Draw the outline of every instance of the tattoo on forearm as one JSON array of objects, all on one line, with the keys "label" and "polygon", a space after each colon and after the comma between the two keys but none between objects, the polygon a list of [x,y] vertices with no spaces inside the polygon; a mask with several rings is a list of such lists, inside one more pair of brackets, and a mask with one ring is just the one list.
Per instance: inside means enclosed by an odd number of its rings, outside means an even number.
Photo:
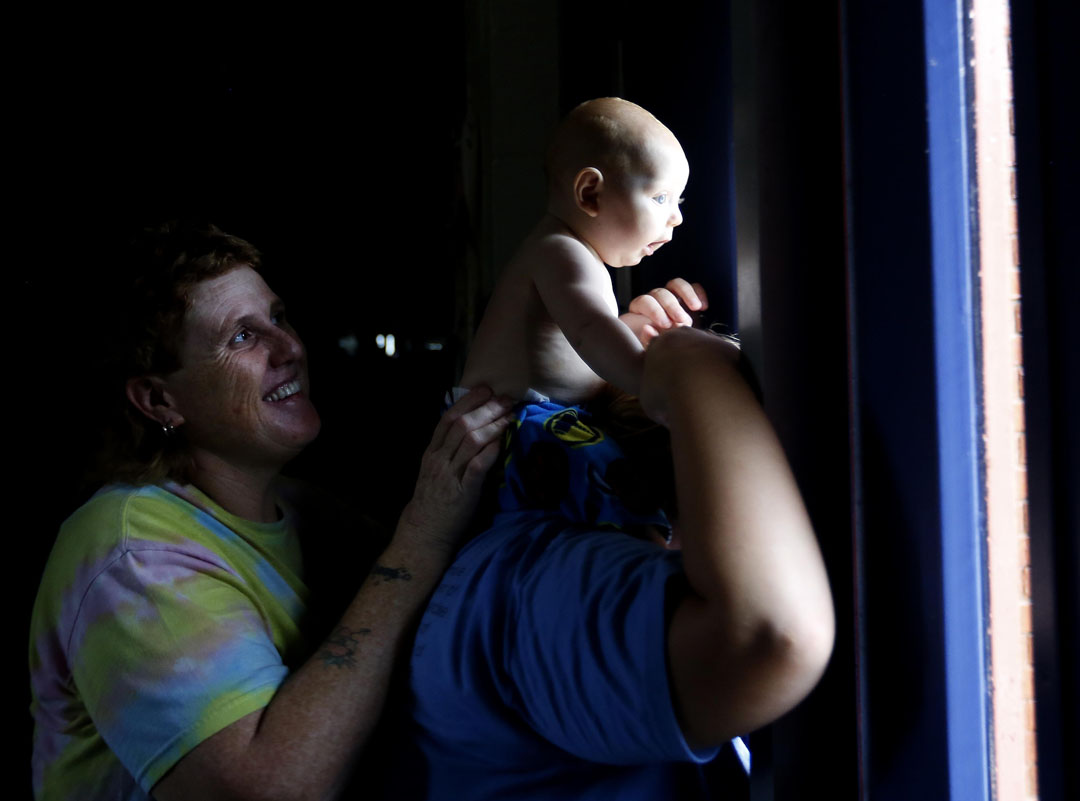
[{"label": "tattoo on forearm", "polygon": [[397,580],[410,581],[412,577],[408,569],[403,567],[395,568],[391,568],[376,564],[371,571],[371,577],[373,582],[377,584],[384,583]]},{"label": "tattoo on forearm", "polygon": [[359,646],[360,638],[369,634],[371,630],[366,628],[352,629],[342,625],[338,625],[324,643],[322,648],[317,656],[325,665],[350,669],[356,666],[356,653]]}]

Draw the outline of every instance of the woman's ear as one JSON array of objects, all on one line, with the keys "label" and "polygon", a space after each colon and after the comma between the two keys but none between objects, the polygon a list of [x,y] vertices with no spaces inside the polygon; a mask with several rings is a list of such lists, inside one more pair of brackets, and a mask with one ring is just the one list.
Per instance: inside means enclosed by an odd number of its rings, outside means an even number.
[{"label": "woman's ear", "polygon": [[573,182],[574,200],[578,208],[590,217],[596,217],[599,212],[599,196],[603,190],[604,180],[602,173],[595,167],[587,167],[578,172]]},{"label": "woman's ear", "polygon": [[133,406],[148,418],[162,426],[176,428],[183,424],[184,419],[177,409],[163,379],[156,376],[145,376],[128,379],[125,386],[126,395]]}]

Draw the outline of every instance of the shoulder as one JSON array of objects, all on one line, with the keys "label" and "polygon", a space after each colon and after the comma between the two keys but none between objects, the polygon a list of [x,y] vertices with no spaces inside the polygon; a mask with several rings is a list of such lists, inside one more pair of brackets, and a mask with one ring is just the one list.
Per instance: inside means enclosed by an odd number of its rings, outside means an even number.
[{"label": "shoulder", "polygon": [[171,502],[169,494],[157,486],[110,485],[101,489],[69,516],[61,525],[50,562],[78,556],[84,557],[124,548],[133,519],[158,518]]},{"label": "shoulder", "polygon": [[585,241],[581,239],[569,228],[558,219],[548,218],[541,222],[533,231],[523,245],[519,255],[531,272],[543,269],[545,273],[555,271],[574,271],[586,274],[607,273],[600,258]]},{"label": "shoulder", "polygon": [[155,485],[112,485],[102,489],[74,512],[61,526],[43,574],[42,592],[62,586],[88,588],[103,571],[115,569],[127,553],[151,551],[181,553],[215,563],[220,561],[213,548],[204,547],[214,539],[208,533],[208,528],[218,524],[212,514],[182,494],[182,489]]},{"label": "shoulder", "polygon": [[159,486],[115,485],[103,488],[79,508],[62,524],[43,573],[35,603],[31,628],[32,642],[51,635],[64,645],[81,618],[89,597],[103,586],[113,588],[112,596],[133,598],[132,589],[138,583],[130,580],[130,561],[128,557],[134,547],[167,553],[176,537],[174,529],[166,522],[180,500]]},{"label": "shoulder", "polygon": [[[452,595],[464,590],[466,596],[488,593],[501,599],[493,612],[507,619],[523,613],[541,615],[554,621],[564,615],[577,618],[598,610],[593,602],[602,595],[611,598],[639,595],[648,587],[660,593],[670,577],[682,572],[681,555],[619,531],[571,526],[565,519],[533,510],[498,514],[493,526],[467,545],[448,571],[444,583],[450,585]],[[469,613],[483,611],[471,603],[462,609]]]},{"label": "shoulder", "polygon": [[668,579],[682,570],[681,555],[619,531],[566,528],[546,543],[536,543],[539,547],[517,565],[515,572],[515,595],[517,604],[532,608],[534,613],[555,619],[565,615],[576,617],[587,616],[597,611],[594,601],[602,597],[644,601],[648,595],[659,601]]}]

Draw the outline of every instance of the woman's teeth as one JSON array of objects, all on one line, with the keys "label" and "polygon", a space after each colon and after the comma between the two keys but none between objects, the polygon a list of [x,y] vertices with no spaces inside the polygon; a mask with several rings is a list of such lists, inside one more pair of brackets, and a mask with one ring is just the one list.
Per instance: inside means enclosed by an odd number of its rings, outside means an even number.
[{"label": "woman's teeth", "polygon": [[301,388],[299,380],[293,380],[279,387],[264,398],[265,401],[274,402],[280,401],[290,396],[299,392]]}]

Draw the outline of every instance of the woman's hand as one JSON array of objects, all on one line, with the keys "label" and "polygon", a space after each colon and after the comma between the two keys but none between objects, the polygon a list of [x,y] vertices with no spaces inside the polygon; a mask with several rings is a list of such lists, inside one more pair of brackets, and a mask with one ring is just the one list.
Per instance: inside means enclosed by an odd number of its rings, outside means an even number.
[{"label": "woman's hand", "polygon": [[629,305],[629,311],[619,317],[635,334],[644,347],[662,331],[675,327],[692,326],[695,318],[688,312],[701,312],[708,308],[708,300],[704,288],[698,283],[692,284],[681,278],[674,278],[667,283],[665,287],[653,289],[647,294],[636,297]]},{"label": "woman's hand", "polygon": [[404,536],[425,546],[438,548],[448,557],[453,554],[475,511],[485,476],[497,460],[513,401],[503,397],[493,397],[487,386],[473,389],[444,413],[423,456],[414,494],[402,514],[397,536]]}]

